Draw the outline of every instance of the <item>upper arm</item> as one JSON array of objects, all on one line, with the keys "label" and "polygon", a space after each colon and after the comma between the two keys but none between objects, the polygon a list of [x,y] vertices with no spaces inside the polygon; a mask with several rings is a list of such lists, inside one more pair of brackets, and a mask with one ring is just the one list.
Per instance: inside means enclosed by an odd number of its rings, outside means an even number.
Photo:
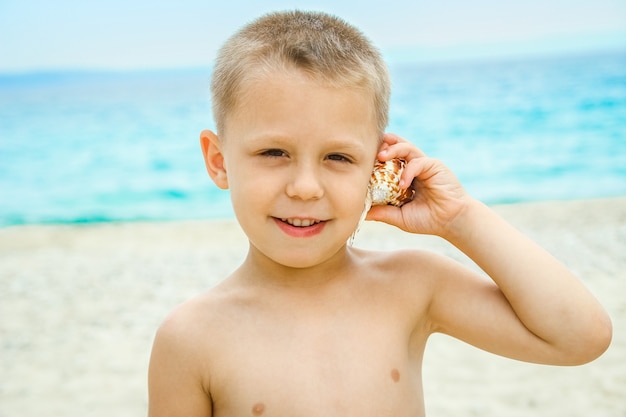
[{"label": "upper arm", "polygon": [[150,361],[148,378],[149,396],[149,417],[159,417],[163,416],[172,417],[206,417],[212,415],[212,408],[211,399],[207,388],[203,382],[202,369],[200,357],[194,351],[193,339],[186,336],[185,329],[180,327],[176,320],[170,318],[164,322],[157,332],[154,342]]},{"label": "upper arm", "polygon": [[440,332],[464,341],[481,349],[503,356],[523,361],[543,363],[559,363],[559,354],[551,345],[530,331],[522,322],[503,293],[494,282],[482,275],[452,260],[436,256],[429,270],[432,275],[432,296],[428,311],[428,318],[432,332]]}]

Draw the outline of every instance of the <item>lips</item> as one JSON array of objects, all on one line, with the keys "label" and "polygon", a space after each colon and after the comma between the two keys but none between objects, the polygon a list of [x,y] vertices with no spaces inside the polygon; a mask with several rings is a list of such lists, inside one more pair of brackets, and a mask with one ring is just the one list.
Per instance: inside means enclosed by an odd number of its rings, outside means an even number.
[{"label": "lips", "polygon": [[281,218],[281,221],[285,222],[293,226],[298,227],[308,227],[317,224],[321,222],[320,220],[311,219],[287,218]]},{"label": "lips", "polygon": [[327,223],[328,222],[316,219],[298,218],[274,218],[278,226],[283,232],[292,237],[302,238],[315,236],[321,233]]}]

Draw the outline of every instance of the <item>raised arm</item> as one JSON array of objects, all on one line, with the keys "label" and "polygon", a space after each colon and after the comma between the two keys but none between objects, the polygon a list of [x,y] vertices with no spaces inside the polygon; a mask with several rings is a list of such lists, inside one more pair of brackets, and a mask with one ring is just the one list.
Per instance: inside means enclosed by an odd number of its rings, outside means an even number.
[{"label": "raised arm", "polygon": [[[611,323],[606,313],[594,297],[570,271],[543,249],[527,238],[487,207],[477,201],[471,201],[450,227],[450,232],[444,237],[465,253],[492,278],[498,288],[498,292],[483,285],[475,285],[467,288],[456,278],[450,278],[457,286],[446,286],[447,290],[438,292],[440,310],[450,305],[451,298],[457,299],[464,296],[460,291],[466,291],[468,297],[475,297],[474,300],[461,301],[451,315],[437,314],[441,325],[447,327],[444,331],[464,337],[478,345],[488,342],[484,348],[522,360],[563,365],[581,364],[593,360],[606,350],[611,338]],[[469,329],[480,329],[468,335],[457,325],[464,322],[469,311],[469,319],[479,322]],[[485,305],[477,305],[476,300],[481,300]],[[491,327],[483,327],[486,322]]]},{"label": "raised arm", "polygon": [[489,208],[466,194],[454,176],[441,162],[427,157],[411,144],[395,136],[387,136],[380,158],[402,157],[410,160],[403,178],[417,190],[417,199],[399,209],[394,207],[374,207],[368,218],[390,223],[410,232],[439,235],[453,244],[470,257],[494,282],[487,281],[477,274],[450,262],[441,261],[433,268],[439,277],[434,287],[430,313],[433,330],[447,333],[491,352],[525,361],[556,364],[581,364],[595,359],[609,346],[612,332],[610,319],[596,299],[568,269],[548,253],[505,221]]}]

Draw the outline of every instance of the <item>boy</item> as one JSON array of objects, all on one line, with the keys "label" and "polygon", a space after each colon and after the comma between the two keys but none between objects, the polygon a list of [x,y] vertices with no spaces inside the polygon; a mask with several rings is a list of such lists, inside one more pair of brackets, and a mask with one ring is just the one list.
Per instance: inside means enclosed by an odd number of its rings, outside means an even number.
[{"label": "boy", "polygon": [[[222,48],[213,73],[212,90],[217,133],[202,131],[201,145],[209,175],[220,188],[229,189],[236,216],[249,241],[249,253],[241,266],[215,288],[181,305],[164,321],[155,338],[149,373],[149,416],[343,416],[424,416],[421,374],[422,357],[429,334],[442,332],[491,352],[524,361],[565,365],[581,364],[593,360],[609,346],[612,331],[609,317],[595,299],[565,267],[510,226],[484,205],[470,197],[447,168],[398,136],[383,133],[387,123],[389,79],[380,55],[360,32],[337,18],[319,13],[288,12],[266,15],[237,32]],[[378,206],[369,210],[368,219],[389,223],[408,232],[439,235],[461,249],[485,271],[490,280],[444,257],[418,251],[380,253],[361,250],[346,245],[362,214],[370,174],[376,158],[384,161],[398,157],[408,161],[401,186],[415,188],[416,198],[402,207]]]}]

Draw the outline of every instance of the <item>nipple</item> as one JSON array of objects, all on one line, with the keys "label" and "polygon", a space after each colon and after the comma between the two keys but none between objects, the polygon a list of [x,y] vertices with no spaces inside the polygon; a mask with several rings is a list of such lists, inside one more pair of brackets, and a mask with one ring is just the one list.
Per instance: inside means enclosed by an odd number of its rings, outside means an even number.
[{"label": "nipple", "polygon": [[259,416],[263,414],[265,410],[265,406],[263,403],[259,402],[254,405],[252,409],[252,412],[254,416]]},{"label": "nipple", "polygon": [[393,370],[392,368],[391,374],[390,372],[391,377],[394,382],[399,382],[400,378],[400,373],[397,368],[396,370],[395,367]]}]

